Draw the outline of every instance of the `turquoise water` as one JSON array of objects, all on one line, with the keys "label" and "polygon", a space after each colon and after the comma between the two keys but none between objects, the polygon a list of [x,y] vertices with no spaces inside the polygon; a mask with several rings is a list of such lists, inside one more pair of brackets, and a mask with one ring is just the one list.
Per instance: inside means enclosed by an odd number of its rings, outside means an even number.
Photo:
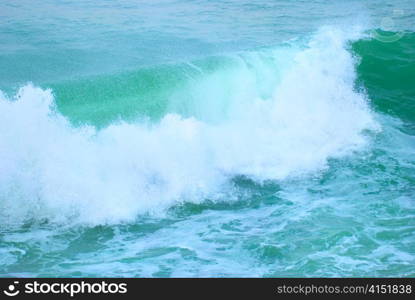
[{"label": "turquoise water", "polygon": [[415,276],[415,8],[412,0],[386,1],[184,1],[28,1],[21,0],[0,2],[0,276],[59,277],[256,277]]}]

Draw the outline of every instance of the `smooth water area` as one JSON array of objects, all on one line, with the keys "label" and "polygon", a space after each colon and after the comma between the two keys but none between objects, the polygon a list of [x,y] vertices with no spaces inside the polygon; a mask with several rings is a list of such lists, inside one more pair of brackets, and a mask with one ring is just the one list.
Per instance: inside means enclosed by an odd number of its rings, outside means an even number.
[{"label": "smooth water area", "polygon": [[134,1],[37,1],[19,0],[0,2],[0,276],[59,277],[103,276],[142,277],[256,277],[415,276],[415,8],[413,0],[385,1],[265,1],[194,1],[180,0]]}]

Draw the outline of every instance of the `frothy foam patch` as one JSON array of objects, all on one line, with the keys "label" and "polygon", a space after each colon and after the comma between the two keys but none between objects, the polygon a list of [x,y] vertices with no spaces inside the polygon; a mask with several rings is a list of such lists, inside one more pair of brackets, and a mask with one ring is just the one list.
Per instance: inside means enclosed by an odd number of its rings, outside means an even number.
[{"label": "frothy foam patch", "polygon": [[[194,118],[184,118],[176,114],[168,114],[157,124],[114,124],[100,131],[89,127],[75,128],[61,115],[55,111],[52,92],[28,85],[20,89],[14,100],[10,100],[0,93],[0,218],[3,223],[21,222],[30,219],[38,220],[47,219],[54,222],[74,221],[93,224],[134,220],[139,213],[158,213],[181,201],[200,202],[207,198],[221,200],[221,194],[232,186],[228,182],[233,176],[244,175],[256,180],[282,180],[289,177],[312,173],[324,169],[328,158],[341,156],[361,148],[367,142],[361,131],[377,128],[363,94],[354,91],[355,72],[353,58],[346,48],[347,39],[342,32],[327,29],[320,31],[304,50],[296,50],[293,63],[284,73],[272,96],[268,100],[252,94],[251,101],[232,102],[226,119],[214,124]],[[246,80],[243,85],[254,85],[255,81]]]}]

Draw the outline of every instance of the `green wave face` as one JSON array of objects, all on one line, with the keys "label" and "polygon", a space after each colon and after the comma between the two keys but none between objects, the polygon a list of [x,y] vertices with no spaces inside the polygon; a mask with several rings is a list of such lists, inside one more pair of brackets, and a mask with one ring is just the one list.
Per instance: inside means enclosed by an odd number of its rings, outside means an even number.
[{"label": "green wave face", "polygon": [[[279,79],[281,70],[286,66],[293,55],[293,50],[288,47],[212,57],[183,63],[158,66],[139,70],[101,76],[94,76],[51,84],[42,85],[52,89],[55,96],[58,109],[76,125],[88,124],[102,128],[116,121],[125,121],[132,122],[143,119],[158,121],[165,115],[169,113],[177,113],[184,117],[195,117],[201,120],[217,122],[225,118],[232,102],[241,101],[253,93],[263,98],[270,98]],[[249,95],[240,95],[243,88],[250,89]]]},{"label": "green wave face", "polygon": [[[395,42],[387,43],[374,39],[361,40],[353,43],[353,51],[358,55],[361,60],[357,68],[359,79],[366,89],[374,107],[381,112],[393,115],[405,121],[415,123],[415,33],[407,32]],[[389,36],[396,36],[401,33],[385,32]]]},{"label": "green wave face", "polygon": [[[201,118],[208,118],[201,110],[201,103],[210,102],[211,107],[215,107],[210,118],[220,119],[226,115],[227,107],[231,98],[238,93],[243,75],[254,81],[260,95],[266,98],[270,96],[279,79],[281,69],[285,67],[283,61],[289,61],[290,54],[288,50],[269,50],[233,55],[212,57],[186,63],[165,65],[109,75],[92,76],[50,84],[42,85],[52,89],[56,97],[56,103],[60,111],[75,124],[86,124],[102,127],[121,120],[133,122],[138,119],[160,120],[166,113],[178,113],[186,117],[193,116]],[[373,38],[353,42],[352,49],[359,59],[357,67],[358,83],[365,88],[376,110],[398,117],[405,121],[415,122],[415,100],[415,60],[414,52],[415,34],[407,32],[396,42],[386,43]],[[389,37],[399,33],[388,32]]]}]

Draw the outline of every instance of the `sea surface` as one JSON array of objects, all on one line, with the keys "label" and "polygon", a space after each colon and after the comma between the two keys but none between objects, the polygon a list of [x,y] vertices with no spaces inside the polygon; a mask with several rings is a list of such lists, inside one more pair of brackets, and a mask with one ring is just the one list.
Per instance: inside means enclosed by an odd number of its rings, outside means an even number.
[{"label": "sea surface", "polygon": [[61,277],[415,277],[415,0],[288,0],[164,0],[144,1],[122,0],[1,0],[0,5],[0,276]]}]

